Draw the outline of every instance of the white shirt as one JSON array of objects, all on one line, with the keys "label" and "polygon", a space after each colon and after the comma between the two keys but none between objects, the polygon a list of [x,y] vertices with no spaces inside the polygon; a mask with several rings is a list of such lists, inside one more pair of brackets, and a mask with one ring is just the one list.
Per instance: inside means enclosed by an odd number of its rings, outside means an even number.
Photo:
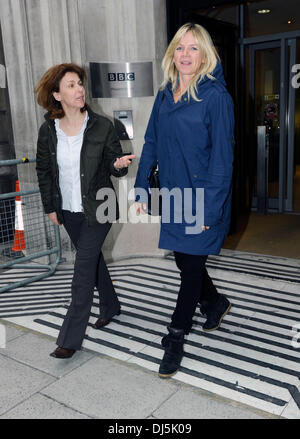
[{"label": "white shirt", "polygon": [[82,202],[80,176],[80,156],[83,140],[84,133],[88,119],[88,113],[86,112],[84,123],[79,133],[75,136],[67,136],[59,126],[59,119],[55,119],[55,125],[57,137],[57,159],[59,171],[59,184],[62,196],[62,209],[71,211],[72,212],[82,212]]}]

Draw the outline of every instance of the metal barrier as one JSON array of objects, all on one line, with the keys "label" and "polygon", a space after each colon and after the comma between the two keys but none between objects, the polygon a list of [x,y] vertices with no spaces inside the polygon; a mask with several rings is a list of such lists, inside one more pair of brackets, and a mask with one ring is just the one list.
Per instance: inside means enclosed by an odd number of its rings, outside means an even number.
[{"label": "metal barrier", "polygon": [[[45,269],[46,271],[40,274],[32,276],[22,280],[10,283],[10,284],[0,288],[0,293],[9,290],[16,288],[52,275],[61,259],[61,249],[59,227],[53,224],[44,213],[39,189],[19,191],[4,194],[0,194],[0,269],[16,268],[21,269]],[[0,161],[0,166],[10,166],[28,163],[34,163],[35,159],[24,158],[19,160],[12,160]],[[29,263],[29,262],[46,256],[49,261],[49,264]],[[51,263],[51,255],[56,255],[55,261]]]}]

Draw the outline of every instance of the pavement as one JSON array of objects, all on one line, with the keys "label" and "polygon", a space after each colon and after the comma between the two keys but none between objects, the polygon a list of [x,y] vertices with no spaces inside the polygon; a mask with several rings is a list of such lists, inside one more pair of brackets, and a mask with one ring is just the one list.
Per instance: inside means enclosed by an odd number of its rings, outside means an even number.
[{"label": "pavement", "polygon": [[49,356],[55,347],[53,338],[1,320],[6,332],[6,347],[0,350],[0,368],[2,372],[0,378],[0,419],[109,419],[113,420],[132,419],[167,420],[214,419],[270,419],[278,417],[177,381],[173,379],[160,379],[155,372],[97,353],[85,348],[75,353],[73,357],[66,360],[56,359]]},{"label": "pavement", "polygon": [[[197,310],[192,332],[186,338],[185,353],[180,370],[170,379],[160,379],[157,372],[163,353],[160,342],[173,309],[180,280],[173,258],[136,258],[113,263],[108,266],[122,305],[122,313],[100,331],[93,330],[91,323],[97,316],[97,294],[95,296],[89,325],[82,349],[65,361],[48,356],[55,348],[55,341],[70,300],[70,284],[72,277],[72,267],[61,266],[52,277],[0,294],[0,419],[94,419],[107,420],[105,427],[110,435],[130,421],[132,427],[138,427],[138,420],[145,420],[153,425],[169,420],[180,421],[186,429],[190,420],[217,419],[300,419],[300,368],[298,335],[290,330],[299,322],[300,306],[300,261],[235,252],[223,251],[220,256],[210,258],[206,266],[219,291],[225,293],[234,305],[218,330],[208,334],[200,330],[204,319]],[[1,274],[0,287],[27,275],[13,268]],[[136,429],[135,436],[143,434]]]}]

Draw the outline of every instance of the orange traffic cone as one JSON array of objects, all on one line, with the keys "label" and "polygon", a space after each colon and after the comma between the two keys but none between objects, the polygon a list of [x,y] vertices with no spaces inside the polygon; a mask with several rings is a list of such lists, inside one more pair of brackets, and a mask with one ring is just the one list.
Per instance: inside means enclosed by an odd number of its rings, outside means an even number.
[{"label": "orange traffic cone", "polygon": [[[10,249],[14,252],[21,252],[26,249],[25,239],[24,232],[24,226],[23,221],[22,210],[21,197],[17,195],[15,201],[15,223],[14,240],[13,247]],[[19,192],[20,191],[19,182],[17,179],[16,184],[16,188],[15,192]]]}]

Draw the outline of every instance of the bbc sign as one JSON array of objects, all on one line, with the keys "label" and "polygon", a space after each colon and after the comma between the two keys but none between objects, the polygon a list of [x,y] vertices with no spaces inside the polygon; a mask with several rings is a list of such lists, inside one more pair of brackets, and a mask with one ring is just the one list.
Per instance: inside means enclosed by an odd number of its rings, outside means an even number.
[{"label": "bbc sign", "polygon": [[134,72],[130,72],[128,73],[108,73],[108,81],[133,81],[135,80],[135,76]]},{"label": "bbc sign", "polygon": [[118,63],[100,63],[92,62],[89,65],[90,67],[91,89],[93,98],[110,98],[133,97],[153,96],[153,69],[152,62],[146,62],[132,63],[128,62]]}]

